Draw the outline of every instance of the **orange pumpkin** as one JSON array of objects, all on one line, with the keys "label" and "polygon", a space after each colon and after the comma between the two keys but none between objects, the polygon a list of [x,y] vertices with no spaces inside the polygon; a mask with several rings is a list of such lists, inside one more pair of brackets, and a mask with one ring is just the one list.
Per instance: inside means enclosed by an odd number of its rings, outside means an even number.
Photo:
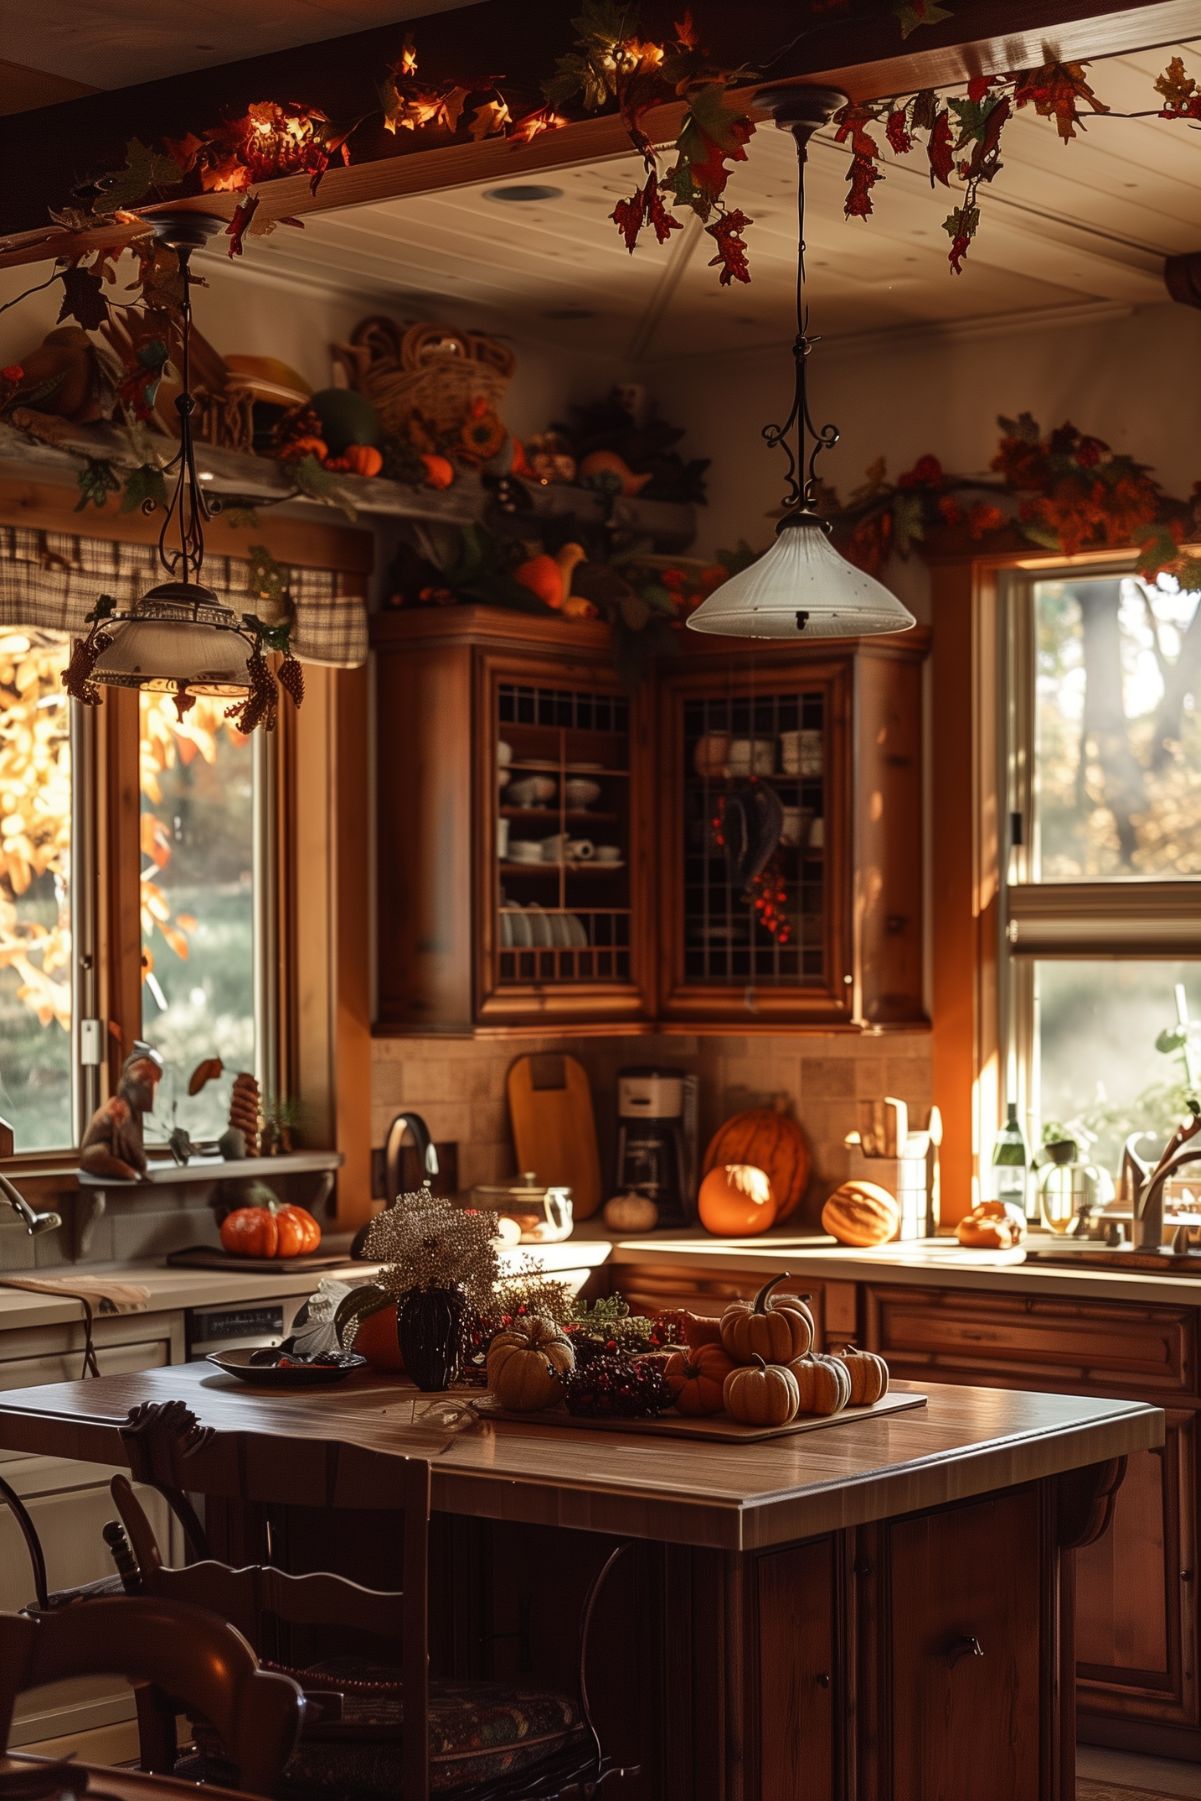
[{"label": "orange pumpkin", "polygon": [[252,1206],[237,1209],[226,1216],[219,1229],[223,1249],[234,1255],[262,1258],[289,1258],[317,1250],[321,1239],[321,1229],[314,1217],[304,1209],[290,1205]]},{"label": "orange pumpkin", "polygon": [[737,1362],[748,1363],[757,1357],[767,1362],[785,1364],[805,1355],[812,1346],[815,1328],[813,1316],[802,1297],[792,1295],[773,1297],[771,1291],[785,1277],[781,1274],[768,1282],[752,1301],[736,1300],[729,1304],[722,1315],[720,1328],[723,1347]]},{"label": "orange pumpkin", "polygon": [[852,1380],[845,1363],[834,1357],[816,1354],[794,1360],[788,1366],[797,1384],[799,1399],[798,1412],[826,1416],[839,1412],[849,1404],[852,1391]]},{"label": "orange pumpkin", "polygon": [[879,1185],[859,1180],[852,1180],[843,1184],[830,1195],[822,1210],[821,1221],[823,1229],[844,1244],[862,1248],[882,1244],[895,1237],[900,1223],[900,1210],[894,1197]]},{"label": "orange pumpkin", "polygon": [[707,1415],[722,1412],[724,1380],[736,1366],[719,1344],[708,1344],[689,1351],[676,1353],[667,1362],[664,1377],[677,1410],[685,1415]]},{"label": "orange pumpkin", "polygon": [[701,1224],[715,1236],[740,1236],[755,1235],[768,1229],[776,1219],[776,1205],[770,1182],[763,1170],[746,1165],[725,1165],[711,1171],[703,1178],[698,1195],[698,1211]]},{"label": "orange pumpkin", "polygon": [[849,1373],[851,1382],[850,1405],[872,1405],[887,1393],[889,1382],[889,1371],[886,1361],[876,1353],[858,1350],[853,1344],[847,1344],[837,1356]]},{"label": "orange pumpkin", "polygon": [[804,1133],[789,1111],[788,1096],[778,1096],[773,1106],[748,1110],[725,1121],[708,1145],[703,1166],[705,1174],[721,1166],[740,1165],[761,1169],[767,1175],[776,1202],[776,1224],[788,1219],[803,1199],[810,1177],[811,1159]]},{"label": "orange pumpkin", "polygon": [[435,454],[424,454],[420,459],[425,471],[425,484],[436,490],[443,490],[452,485],[455,479],[454,465],[446,458]]},{"label": "orange pumpkin", "polygon": [[361,477],[370,478],[379,475],[383,466],[383,458],[379,449],[374,446],[363,444],[351,444],[343,451],[339,460],[339,467]]},{"label": "orange pumpkin", "polygon": [[783,1365],[766,1363],[762,1358],[756,1358],[753,1365],[735,1368],[726,1378],[723,1390],[723,1400],[726,1411],[742,1424],[781,1426],[790,1423],[799,1410],[800,1394],[796,1377],[791,1368]]}]

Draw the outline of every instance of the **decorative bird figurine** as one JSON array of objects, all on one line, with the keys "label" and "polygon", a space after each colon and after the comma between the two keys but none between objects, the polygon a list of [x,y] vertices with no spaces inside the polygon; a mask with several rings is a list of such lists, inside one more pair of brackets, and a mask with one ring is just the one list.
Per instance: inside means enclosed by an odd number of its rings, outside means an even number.
[{"label": "decorative bird figurine", "polygon": [[572,606],[571,588],[574,572],[578,564],[585,560],[585,550],[578,542],[568,542],[554,556],[544,553],[529,558],[514,570],[514,579],[528,589],[550,609],[579,617],[579,609]]}]

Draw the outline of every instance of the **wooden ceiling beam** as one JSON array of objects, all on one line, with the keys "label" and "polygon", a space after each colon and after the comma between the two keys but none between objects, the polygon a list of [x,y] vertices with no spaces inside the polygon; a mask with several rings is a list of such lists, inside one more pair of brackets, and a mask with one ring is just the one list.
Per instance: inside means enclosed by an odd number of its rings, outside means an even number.
[{"label": "wooden ceiling beam", "polygon": [[1201,309],[1201,250],[1170,256],[1165,259],[1164,276],[1166,287],[1171,298],[1177,303]]},{"label": "wooden ceiling beam", "polygon": [[[502,70],[515,107],[540,105],[539,82],[566,44],[564,0],[478,0],[453,12],[76,100],[0,120],[0,161],[21,176],[6,183],[0,201],[0,266],[39,261],[115,240],[112,228],[72,237],[45,221],[80,182],[122,165],[130,136],[153,142],[200,130],[264,97],[313,104],[343,122],[375,108],[375,83],[411,32],[431,87],[482,70]],[[895,16],[885,6],[870,24],[826,14],[804,26],[802,9],[771,0],[740,0],[737,8],[703,6],[700,22],[719,61],[753,67],[774,82],[798,80],[839,88],[856,100],[956,83],[969,76],[1064,60],[1113,55],[1201,35],[1201,0],[955,0],[953,18],[900,41]],[[503,140],[430,143],[430,134],[388,133],[372,122],[355,135],[353,165],[330,169],[314,197],[303,175],[260,184],[261,219],[297,216],[490,180],[513,180],[532,172],[630,153],[619,119],[586,118],[517,149]],[[679,0],[645,0],[642,26],[648,36],[668,29]],[[648,130],[659,141],[674,136],[679,107],[664,107],[649,115]],[[205,195],[176,203],[181,209],[232,213],[235,196]]]}]

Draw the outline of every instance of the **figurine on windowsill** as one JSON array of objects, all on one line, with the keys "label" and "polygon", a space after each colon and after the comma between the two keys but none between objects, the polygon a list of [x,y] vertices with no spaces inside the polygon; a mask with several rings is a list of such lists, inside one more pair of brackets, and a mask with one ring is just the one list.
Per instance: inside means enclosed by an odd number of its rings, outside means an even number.
[{"label": "figurine on windowsill", "polygon": [[116,1094],[96,1110],[84,1134],[79,1161],[81,1169],[95,1176],[132,1181],[146,1180],[148,1164],[143,1145],[143,1115],[153,1111],[156,1088],[164,1069],[163,1057],[149,1045],[138,1040],[124,1063]]}]

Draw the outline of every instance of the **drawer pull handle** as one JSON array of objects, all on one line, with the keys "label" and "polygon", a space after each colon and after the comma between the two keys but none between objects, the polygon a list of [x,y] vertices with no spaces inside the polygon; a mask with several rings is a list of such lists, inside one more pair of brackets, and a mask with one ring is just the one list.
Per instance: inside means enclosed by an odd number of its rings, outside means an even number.
[{"label": "drawer pull handle", "polygon": [[1179,1578],[1182,1583],[1191,1583],[1194,1578],[1194,1572],[1187,1568],[1180,1571]]},{"label": "drawer pull handle", "polygon": [[820,1673],[816,1680],[818,1686],[824,1690],[829,1690],[831,1687],[831,1676],[827,1673]]},{"label": "drawer pull handle", "polygon": [[948,1664],[952,1669],[965,1657],[982,1658],[984,1654],[981,1644],[975,1635],[966,1635],[953,1642],[946,1654]]}]

